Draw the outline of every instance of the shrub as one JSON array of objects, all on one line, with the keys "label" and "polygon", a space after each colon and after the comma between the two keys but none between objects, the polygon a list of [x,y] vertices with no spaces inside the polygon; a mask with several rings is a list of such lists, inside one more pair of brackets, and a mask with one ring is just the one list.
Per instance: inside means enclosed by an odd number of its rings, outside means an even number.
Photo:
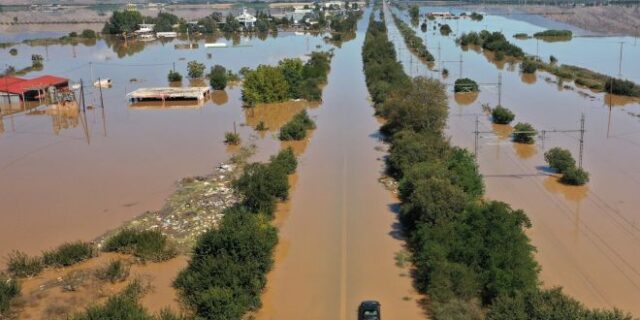
[{"label": "shrub", "polygon": [[5,274],[0,273],[0,319],[9,309],[11,300],[20,294],[20,287],[17,281],[9,278]]},{"label": "shrub", "polygon": [[78,241],[79,242],[66,243],[51,251],[45,251],[43,254],[43,261],[45,265],[58,267],[69,266],[90,258],[94,255],[94,251],[93,247],[90,243]]},{"label": "shrub", "polygon": [[187,307],[200,319],[241,319],[247,311],[260,306],[260,296],[266,283],[265,274],[271,269],[273,262],[272,254],[277,241],[277,230],[264,215],[249,213],[237,207],[227,209],[218,228],[210,230],[199,236],[187,268],[178,274],[174,284]]},{"label": "shrub", "polygon": [[168,81],[171,82],[178,82],[182,81],[182,75],[178,72],[170,70],[168,74]]},{"label": "shrub", "polygon": [[575,168],[576,163],[571,154],[569,150],[564,149],[555,147],[544,153],[544,157],[550,167],[556,170],[560,173],[565,173],[568,169]]},{"label": "shrub", "polygon": [[573,33],[569,30],[561,30],[549,29],[551,30],[547,30],[540,32],[534,33],[533,37],[537,38],[554,37],[571,38]]},{"label": "shrub", "polygon": [[284,141],[291,140],[303,140],[306,136],[306,131],[315,128],[315,124],[313,120],[307,115],[306,109],[297,114],[287,123],[280,129],[279,139]]},{"label": "shrub", "polygon": [[272,156],[270,159],[271,164],[273,167],[281,169],[285,174],[291,174],[295,172],[298,163],[292,148],[290,147],[280,151],[276,156]]},{"label": "shrub", "polygon": [[640,96],[640,88],[636,88],[636,85],[632,82],[628,80],[619,79],[615,78],[609,78],[605,84],[605,91],[614,94],[618,95],[635,96]]},{"label": "shrub", "polygon": [[227,71],[223,66],[219,65],[215,65],[215,66],[211,68],[211,71],[209,75],[209,79],[211,87],[215,90],[223,90],[226,88],[228,79],[227,78]]},{"label": "shrub", "polygon": [[524,33],[515,33],[513,37],[517,39],[527,39],[529,38],[528,34]]},{"label": "shrub", "polygon": [[78,37],[78,36],[77,32],[73,31],[75,32],[71,32],[67,35],[72,38]]},{"label": "shrub", "polygon": [[281,166],[273,166],[268,164],[254,163],[246,166],[244,173],[233,184],[236,191],[243,197],[242,206],[251,212],[272,215],[275,209],[277,199],[284,200],[288,199],[288,194],[289,184],[287,174]]},{"label": "shrub", "polygon": [[512,122],[514,120],[515,116],[509,109],[505,108],[500,105],[496,106],[492,111],[492,119],[493,123],[500,124],[508,124]]},{"label": "shrub", "polygon": [[12,56],[16,56],[18,54],[18,50],[15,48],[13,48],[9,50],[9,52]]},{"label": "shrub", "polygon": [[256,130],[260,131],[264,131],[268,130],[264,121],[260,121],[256,126]]},{"label": "shrub", "polygon": [[85,29],[81,32],[80,36],[83,38],[89,39],[93,39],[97,37],[96,32],[93,30],[89,29]]},{"label": "shrub", "polygon": [[537,69],[537,63],[528,59],[524,59],[520,65],[520,69],[523,73],[527,73],[532,74],[530,73],[535,73]]},{"label": "shrub", "polygon": [[571,185],[582,185],[586,184],[589,180],[589,173],[580,168],[573,167],[569,168],[565,171],[560,179],[560,182]]},{"label": "shrub", "polygon": [[454,92],[458,93],[459,92],[478,92],[479,90],[478,84],[473,80],[468,78],[462,78],[456,80],[454,86]]},{"label": "shrub", "polygon": [[124,290],[117,294],[108,298],[107,302],[101,306],[97,305],[88,307],[84,313],[78,314],[71,319],[75,320],[113,319],[134,320],[153,320],[153,317],[147,314],[145,309],[137,302],[143,293],[143,286],[138,282],[131,282]]},{"label": "shrub", "polygon": [[189,62],[188,62],[187,66],[188,74],[190,78],[198,78],[202,77],[205,69],[205,65],[194,60]]},{"label": "shrub", "polygon": [[230,132],[226,132],[225,134],[225,138],[224,143],[227,144],[232,145],[236,145],[240,144],[241,140],[241,138],[239,134],[238,133]]},{"label": "shrub", "polygon": [[12,276],[17,277],[30,277],[34,276],[38,274],[43,270],[44,266],[42,259],[39,257],[30,257],[26,254],[22,252],[18,251],[13,251],[8,255],[8,259],[7,270]]},{"label": "shrub", "polygon": [[165,236],[160,231],[152,230],[146,230],[142,231],[131,229],[124,229],[119,232],[105,241],[102,251],[111,252],[119,252],[133,255],[144,260],[159,261],[167,260],[172,258],[177,254],[175,249]]},{"label": "shrub", "polygon": [[554,64],[558,62],[558,60],[555,56],[551,55],[550,54],[549,61],[552,64]]},{"label": "shrub", "polygon": [[514,126],[513,141],[519,143],[532,144],[535,142],[534,138],[537,134],[537,131],[528,123],[519,123]]},{"label": "shrub", "polygon": [[101,269],[97,271],[97,277],[102,280],[111,282],[112,283],[122,282],[128,277],[129,273],[129,266],[125,264],[122,260],[112,260],[108,265]]},{"label": "shrub", "polygon": [[474,21],[482,21],[483,19],[483,15],[479,13],[475,12],[473,12],[470,14],[470,18]]},{"label": "shrub", "polygon": [[452,31],[451,27],[447,24],[445,24],[440,27],[440,33],[445,36],[448,36]]}]

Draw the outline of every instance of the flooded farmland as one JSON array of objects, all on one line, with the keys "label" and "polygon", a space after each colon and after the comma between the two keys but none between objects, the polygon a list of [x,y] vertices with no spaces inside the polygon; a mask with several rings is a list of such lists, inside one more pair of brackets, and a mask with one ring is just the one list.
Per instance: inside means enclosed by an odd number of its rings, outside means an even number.
[{"label": "flooded farmland", "polygon": [[[424,33],[416,29],[436,58],[436,64],[429,69],[410,54],[392,22],[387,20],[393,40],[408,73],[442,78],[440,71],[444,67],[450,71],[444,83],[451,84],[461,75],[479,82],[481,92],[476,96],[454,95],[450,86],[450,112],[447,132],[454,144],[474,150],[476,116],[478,120],[478,161],[487,185],[486,197],[507,202],[516,208],[524,209],[534,224],[529,234],[537,250],[536,258],[542,267],[541,277],[546,287],[563,286],[565,292],[592,307],[618,307],[638,315],[640,294],[640,203],[637,194],[640,189],[640,166],[636,163],[640,156],[640,104],[636,100],[596,93],[567,81],[563,83],[550,74],[539,71],[533,76],[523,77],[517,64],[494,61],[491,54],[483,54],[481,49],[463,49],[455,44],[455,36],[465,31],[504,31],[508,40],[521,47],[529,54],[536,54],[536,40],[514,40],[510,34],[538,31],[540,27],[508,17],[486,15],[482,22],[438,20],[429,24],[449,22],[456,34],[446,37],[432,31]],[[618,75],[618,41],[625,41],[622,69],[623,77],[638,81],[640,69],[635,58],[640,54],[632,38],[605,37],[601,38],[575,38],[569,42],[539,43],[540,54],[544,59],[553,53],[563,63],[577,65],[614,76]],[[548,172],[544,158],[544,151],[556,146],[569,149],[577,159],[579,152],[580,122],[581,114],[585,115],[584,153],[583,166],[591,175],[589,184],[582,187],[571,187],[559,184]],[[483,112],[482,104],[496,105],[499,101],[516,114],[515,122],[530,122],[538,131],[547,130],[543,140],[539,133],[535,146],[513,144],[508,136],[509,128],[492,126],[489,115]],[[499,73],[502,77],[502,90],[497,87]],[[425,13],[436,9],[423,7],[420,12]],[[401,13],[407,23],[406,13]]]},{"label": "flooded farmland", "polygon": [[[209,67],[220,64],[236,72],[243,67],[253,68],[260,64],[274,64],[284,57],[302,57],[310,51],[330,48],[320,36],[301,36],[290,33],[282,33],[275,38],[237,38],[237,46],[223,49],[205,49],[202,44],[216,39],[191,40],[200,47],[193,49],[181,49],[189,41],[185,38],[167,42],[133,42],[126,45],[121,41],[99,40],[94,44],[32,46],[21,44],[14,47],[19,53],[11,56],[8,48],[0,51],[0,60],[19,69],[31,63],[31,54],[40,54],[45,58],[43,70],[29,73],[25,77],[29,78],[43,74],[50,74],[91,83],[91,79],[111,78],[113,87],[103,89],[104,109],[100,108],[100,93],[96,87],[86,91],[87,112],[56,112],[44,106],[1,105],[0,126],[0,257],[15,249],[34,254],[66,241],[89,240],[148,210],[158,210],[175,187],[175,183],[183,177],[206,174],[215,166],[230,157],[224,142],[224,132],[233,130],[235,124],[244,141],[258,145],[257,160],[266,159],[281,146],[272,131],[256,136],[250,126],[260,110],[250,115],[241,108],[240,87],[227,88],[226,92],[214,92],[210,100],[196,105],[129,105],[125,94],[141,87],[168,86],[166,73],[173,68],[185,75],[187,61],[199,60]],[[203,85],[184,79],[182,86]],[[291,107],[289,117],[298,109]],[[285,111],[278,118],[286,119]]]}]

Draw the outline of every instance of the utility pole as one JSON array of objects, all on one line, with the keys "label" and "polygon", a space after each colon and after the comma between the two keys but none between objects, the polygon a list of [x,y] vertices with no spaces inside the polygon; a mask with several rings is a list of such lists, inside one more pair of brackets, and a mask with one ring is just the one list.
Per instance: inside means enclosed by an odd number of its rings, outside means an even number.
[{"label": "utility pole", "polygon": [[475,131],[474,150],[474,154],[477,162],[478,157],[478,153],[479,135],[479,117],[480,116],[476,115],[475,120]]},{"label": "utility pole", "polygon": [[498,77],[498,105],[502,106],[501,102],[502,90],[502,74],[503,73],[499,72]]},{"label": "utility pole", "polygon": [[83,112],[86,112],[85,100],[84,89],[83,81],[81,78],[80,82],[80,86],[81,102]]},{"label": "utility pole", "polygon": [[103,94],[102,89],[101,80],[102,79],[98,78],[98,81],[100,85],[98,86],[99,88],[100,98],[101,104],[101,108],[104,109],[104,105]]},{"label": "utility pole", "polygon": [[92,85],[94,81],[94,77],[93,66],[92,62],[89,62],[90,67],[91,79],[91,83]]},{"label": "utility pole", "polygon": [[624,42],[621,41],[620,44],[619,61],[619,76],[621,79],[622,75],[622,71],[621,73],[622,67],[622,62],[623,52],[623,48]]},{"label": "utility pole", "polygon": [[462,78],[463,74],[463,56],[461,52],[460,57],[459,68],[460,78]]},{"label": "utility pole", "polygon": [[580,135],[579,154],[579,168],[582,169],[583,155],[584,147],[584,143],[585,123],[585,117],[584,113],[582,113],[581,118]]},{"label": "utility pole", "polygon": [[174,74],[175,72],[175,62],[172,63],[173,69]]}]

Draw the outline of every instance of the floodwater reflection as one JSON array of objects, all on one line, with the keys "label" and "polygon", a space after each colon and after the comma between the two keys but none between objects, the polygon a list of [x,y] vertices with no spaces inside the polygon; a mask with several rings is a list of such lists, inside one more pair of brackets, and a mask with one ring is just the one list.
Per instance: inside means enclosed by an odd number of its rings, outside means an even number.
[{"label": "floodwater reflection", "polygon": [[474,103],[477,99],[480,93],[476,92],[468,92],[466,93],[455,93],[454,95],[454,99],[457,104],[463,106],[470,105]]},{"label": "floodwater reflection", "polygon": [[557,193],[561,194],[568,200],[574,202],[578,202],[582,200],[587,197],[588,191],[588,185],[578,186],[573,186],[562,184],[559,180],[559,175],[550,175],[544,179],[543,186],[544,184],[545,189],[552,193]]}]

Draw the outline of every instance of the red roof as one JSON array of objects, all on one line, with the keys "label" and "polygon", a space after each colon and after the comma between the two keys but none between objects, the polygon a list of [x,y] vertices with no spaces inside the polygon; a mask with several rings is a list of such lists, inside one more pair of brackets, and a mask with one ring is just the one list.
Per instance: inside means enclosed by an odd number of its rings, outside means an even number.
[{"label": "red roof", "polygon": [[42,76],[27,80],[15,77],[8,76],[0,78],[0,91],[7,92],[15,94],[22,94],[28,91],[39,89],[43,89],[48,87],[53,86],[68,84],[68,79],[49,75]]}]

